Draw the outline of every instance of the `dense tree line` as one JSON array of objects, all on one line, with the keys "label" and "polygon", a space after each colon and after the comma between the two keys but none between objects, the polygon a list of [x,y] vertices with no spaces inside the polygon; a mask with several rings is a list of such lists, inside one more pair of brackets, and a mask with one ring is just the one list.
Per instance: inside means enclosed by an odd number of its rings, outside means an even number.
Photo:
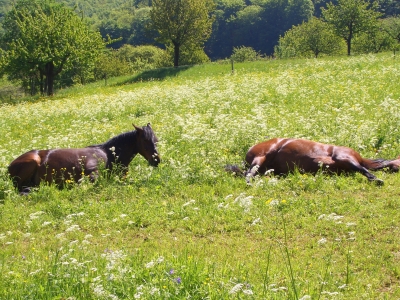
[{"label": "dense tree line", "polygon": [[[205,45],[205,53],[213,60],[230,56],[234,47],[238,47],[243,45],[251,47],[267,55],[272,55],[280,37],[293,26],[309,20],[311,16],[322,17],[322,10],[330,3],[337,6],[338,0],[214,0],[215,8],[213,14],[215,18],[212,29],[212,33]],[[151,0],[57,0],[56,2],[64,3],[86,18],[93,29],[99,30],[104,39],[108,36],[113,39],[121,39],[116,43],[109,46],[115,49],[127,43],[136,46],[146,44],[154,44],[155,36],[145,30],[150,20]],[[395,15],[400,15],[400,0],[378,0],[376,10],[382,13],[383,18]],[[11,9],[13,0],[0,0],[0,18]],[[369,4],[376,1],[368,0]]]},{"label": "dense tree line", "polygon": [[281,57],[315,57],[327,55],[373,52],[399,49],[400,31],[399,27],[400,1],[392,0],[175,0],[17,0],[15,4],[6,0],[0,0],[0,71],[8,75],[9,79],[21,80],[26,89],[33,94],[37,92],[52,94],[54,82],[69,84],[86,82],[152,68],[190,64],[231,57],[240,60],[258,58],[262,55]]}]

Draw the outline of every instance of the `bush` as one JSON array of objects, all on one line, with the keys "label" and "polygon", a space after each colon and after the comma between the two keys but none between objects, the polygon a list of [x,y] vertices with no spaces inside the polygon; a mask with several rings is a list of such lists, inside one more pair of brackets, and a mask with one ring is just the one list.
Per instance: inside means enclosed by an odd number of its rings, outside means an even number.
[{"label": "bush", "polygon": [[234,47],[233,52],[231,56],[231,60],[232,59],[236,62],[254,61],[259,59],[261,57],[259,53],[255,51],[252,47],[248,47],[243,46],[239,47]]},{"label": "bush", "polygon": [[172,66],[168,61],[166,51],[157,47],[149,45],[138,46],[134,46],[127,44],[118,49],[118,57],[123,61],[127,61],[132,71],[135,72],[146,70],[159,68],[163,67]]},{"label": "bush", "polygon": [[94,79],[97,80],[106,78],[119,76],[128,74],[132,72],[132,70],[125,60],[120,57],[117,50],[112,50],[112,49],[102,53],[96,63],[94,70]]},{"label": "bush", "polygon": [[387,32],[377,29],[369,32],[364,32],[354,37],[352,48],[355,53],[365,54],[366,53],[376,53],[384,51],[393,50],[394,46],[393,40]]},{"label": "bush", "polygon": [[[180,49],[179,65],[181,66],[186,65],[193,65],[205,63],[210,61],[209,57],[207,55],[204,51],[204,49],[196,45],[189,45],[185,46],[182,46]],[[170,45],[168,45],[166,51],[168,54],[168,61],[171,63],[170,66],[173,66],[174,56],[174,47]]]},{"label": "bush", "polygon": [[313,17],[312,19],[297,26],[294,26],[289,30],[285,32],[284,36],[279,38],[279,42],[277,46],[275,46],[275,51],[274,55],[278,58],[291,58],[295,57],[300,58],[310,58],[314,57],[316,58],[322,55],[337,55],[345,52],[345,44],[343,40],[335,34],[332,27],[325,22],[317,18]]}]

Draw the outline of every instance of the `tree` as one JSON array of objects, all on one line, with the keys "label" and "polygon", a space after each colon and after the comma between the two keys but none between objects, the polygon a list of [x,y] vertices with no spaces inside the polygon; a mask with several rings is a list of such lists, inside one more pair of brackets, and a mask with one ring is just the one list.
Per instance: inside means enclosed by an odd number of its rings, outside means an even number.
[{"label": "tree", "polygon": [[385,17],[393,16],[398,15],[400,14],[400,1],[396,0],[378,0],[378,10],[383,13]]},{"label": "tree", "polygon": [[210,37],[213,20],[210,14],[214,7],[213,0],[153,0],[150,15],[152,21],[150,26],[158,32],[158,41],[166,45],[170,42],[174,48],[174,65],[176,68],[179,64],[180,49],[182,46],[195,45],[203,45],[206,40]]},{"label": "tree", "polygon": [[356,53],[377,53],[382,51],[391,50],[393,49],[394,41],[392,37],[383,29],[383,22],[377,22],[376,25],[361,33],[356,35],[354,39],[354,47],[352,47]]},{"label": "tree", "polygon": [[[249,5],[237,13],[235,19],[233,19],[234,29],[233,39],[234,45],[246,45],[247,47],[256,48],[258,45],[258,39],[256,38],[258,29],[258,25],[261,19],[260,15],[263,9],[259,6],[253,5]],[[232,49],[229,50],[232,51]]]},{"label": "tree", "polygon": [[347,45],[347,54],[350,55],[351,51],[352,40],[356,34],[367,31],[376,26],[377,19],[381,16],[381,13],[375,11],[376,7],[375,1],[371,6],[369,2],[362,0],[338,0],[338,5],[328,4],[326,9],[322,9],[322,13],[325,20],[335,28],[336,34],[343,38]]},{"label": "tree", "polygon": [[393,41],[392,46],[392,48],[394,51],[399,48],[400,44],[400,17],[391,17],[384,19],[382,22],[382,29],[390,36]]},{"label": "tree", "polygon": [[87,25],[75,12],[61,4],[57,4],[52,0],[20,0],[11,11],[7,14],[4,26],[7,33],[5,37],[6,50],[2,58],[5,73],[9,75],[9,79],[22,80],[26,85],[30,85],[32,93],[34,92],[34,83],[39,82],[41,92],[51,96],[54,92],[54,81],[61,72],[68,69],[77,68],[82,72],[93,67],[95,58],[104,47],[105,43],[98,32],[92,32]]},{"label": "tree", "polygon": [[148,31],[149,25],[151,21],[150,16],[151,7],[144,7],[135,10],[134,16],[133,20],[131,24],[131,34],[129,38],[128,43],[132,45],[149,45],[154,43],[154,38],[156,35],[156,33]]},{"label": "tree", "polygon": [[279,45],[275,47],[275,55],[280,58],[297,57],[310,57],[312,56],[316,58],[321,54],[330,55],[340,53],[343,48],[344,44],[343,40],[335,34],[330,25],[315,17],[297,26],[294,26],[286,32],[284,36],[279,39]]},{"label": "tree", "polygon": [[238,12],[245,8],[247,6],[243,0],[216,0],[216,8],[213,14],[216,20],[213,22],[212,33],[210,38],[205,44],[207,53],[215,59],[221,58],[225,58],[231,55],[233,47],[235,46],[236,40],[235,42],[236,36],[235,29],[238,24],[235,21]]},{"label": "tree", "polygon": [[281,35],[282,35],[294,25],[298,25],[312,18],[314,7],[311,0],[268,0],[262,6],[263,10],[260,15],[261,19],[258,25],[258,32],[259,46],[256,48],[269,55],[273,54],[274,50],[274,45],[276,45]]}]

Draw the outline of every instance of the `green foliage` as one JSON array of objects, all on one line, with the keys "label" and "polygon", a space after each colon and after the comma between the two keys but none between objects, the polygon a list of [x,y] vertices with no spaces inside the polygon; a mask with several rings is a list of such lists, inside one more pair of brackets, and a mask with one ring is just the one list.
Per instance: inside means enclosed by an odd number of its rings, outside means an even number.
[{"label": "green foliage", "polygon": [[110,50],[103,52],[97,61],[94,74],[96,79],[107,79],[113,77],[132,74],[147,70],[170,66],[169,61],[169,57],[166,51],[154,46],[133,46],[127,44],[116,50]]},{"label": "green foliage", "polygon": [[395,40],[389,35],[387,31],[383,30],[382,29],[383,24],[377,23],[375,27],[373,27],[368,30],[364,32],[360,33],[354,37],[353,51],[356,53],[376,53],[384,51],[393,50],[395,46]]},{"label": "green foliage", "polygon": [[5,72],[11,80],[22,80],[23,84],[30,87],[32,92],[36,92],[35,84],[39,85],[42,93],[46,90],[48,95],[52,95],[55,77],[63,71],[74,69],[81,77],[90,71],[99,52],[104,47],[104,43],[99,33],[91,31],[85,23],[74,12],[62,5],[57,4],[53,1],[29,1],[30,5],[25,7],[26,0],[20,0],[15,7],[7,16],[4,26],[7,32],[5,39],[7,46],[7,50],[2,57]]},{"label": "green foliage", "polygon": [[150,13],[152,22],[150,26],[159,33],[158,41],[165,45],[172,44],[174,48],[174,66],[179,66],[180,47],[194,45],[200,48],[210,36],[213,19],[210,14],[214,8],[214,4],[212,0],[154,0],[152,3],[152,9]]},{"label": "green foliage", "polygon": [[241,46],[243,47],[235,47],[231,56],[231,59],[237,62],[254,61],[259,59],[260,58],[260,54],[256,52],[253,48],[249,47]]},{"label": "green foliage", "polygon": [[[183,66],[201,64],[205,63],[210,62],[210,59],[205,52],[203,48],[197,45],[192,45],[188,44],[180,48],[179,62],[179,66]],[[175,48],[168,44],[166,48],[167,60],[163,62],[171,66],[174,60],[175,52]]]},{"label": "green foliage", "polygon": [[327,4],[327,8],[322,11],[324,19],[333,26],[337,35],[341,37],[346,41],[347,47],[347,54],[350,56],[353,37],[358,34],[373,31],[377,24],[377,20],[382,14],[376,11],[376,1],[371,5],[368,1],[362,0],[338,0],[338,4],[334,5],[331,3]]},{"label": "green foliage", "polygon": [[171,62],[168,58],[166,51],[157,47],[148,45],[149,46],[137,46],[125,45],[119,49],[117,53],[119,58],[127,63],[131,69],[132,72],[137,72],[145,70],[161,68],[162,67],[172,66]]},{"label": "green foliage", "polygon": [[317,18],[313,17],[312,19],[287,31],[284,36],[279,39],[279,44],[275,49],[275,56],[279,58],[302,57],[314,57],[316,58],[321,55],[336,55],[344,52],[344,41],[334,33],[333,28],[328,24]]},{"label": "green foliage", "polygon": [[118,42],[112,44],[113,48],[118,48],[127,43],[130,38],[132,34],[132,28],[131,28],[134,18],[134,14],[124,10],[122,11],[114,11],[109,14],[108,18],[102,20],[96,27],[100,33],[104,37],[108,36],[112,39],[118,39]]},{"label": "green foliage", "polygon": [[389,35],[392,41],[391,46],[391,50],[396,50],[400,48],[400,17],[391,17],[384,19],[382,22],[381,28]]},{"label": "green foliage", "polygon": [[110,50],[102,52],[99,56],[95,65],[94,72],[94,79],[97,80],[129,74],[130,74],[132,70],[125,59],[121,58],[117,50],[108,49]]},{"label": "green foliage", "polygon": [[129,44],[140,46],[138,45],[145,45],[154,43],[154,39],[156,36],[156,32],[152,32],[148,30],[151,21],[150,16],[151,7],[144,7],[135,10],[134,17],[133,21],[131,25],[132,30],[131,35],[128,41]]}]

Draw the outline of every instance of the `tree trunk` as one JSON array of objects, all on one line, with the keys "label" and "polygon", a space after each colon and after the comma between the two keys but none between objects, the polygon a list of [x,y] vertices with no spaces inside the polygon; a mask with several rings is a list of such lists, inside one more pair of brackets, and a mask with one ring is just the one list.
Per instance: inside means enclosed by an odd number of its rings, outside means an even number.
[{"label": "tree trunk", "polygon": [[351,54],[351,40],[350,38],[346,40],[347,48],[347,55],[350,56]]},{"label": "tree trunk", "polygon": [[174,43],[174,67],[178,67],[179,65],[180,48],[180,45],[176,43]]},{"label": "tree trunk", "polygon": [[347,55],[350,56],[351,54],[351,45],[353,33],[353,25],[351,22],[349,25],[349,34],[346,40],[347,46]]},{"label": "tree trunk", "polygon": [[52,96],[54,93],[54,77],[55,75],[54,70],[54,66],[53,62],[48,62],[45,67],[47,88],[47,94],[48,96]]},{"label": "tree trunk", "polygon": [[43,96],[44,94],[44,76],[42,72],[40,72],[40,95]]}]

